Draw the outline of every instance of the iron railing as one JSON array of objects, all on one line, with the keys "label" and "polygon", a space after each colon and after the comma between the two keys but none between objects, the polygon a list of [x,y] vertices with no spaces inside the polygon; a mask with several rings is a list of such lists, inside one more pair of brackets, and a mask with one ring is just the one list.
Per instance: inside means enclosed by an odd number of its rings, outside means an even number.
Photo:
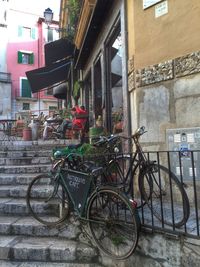
[{"label": "iron railing", "polygon": [[[138,209],[139,216],[141,221],[142,229],[153,232],[160,232],[167,233],[171,235],[184,235],[189,237],[200,238],[200,166],[200,151],[187,151],[169,151],[149,152],[145,152],[147,159],[151,162],[155,162],[156,166],[161,165],[175,175],[178,180],[183,187],[187,195],[189,202],[189,216],[186,221],[181,224],[183,225],[177,225],[176,221],[177,213],[177,209],[180,209],[180,214],[184,212],[185,207],[179,201],[180,194],[176,193],[177,188],[173,181],[169,181],[169,186],[170,196],[167,200],[163,193],[163,199],[159,196],[156,202],[157,207],[158,205],[158,211],[161,215],[159,219],[152,210],[155,209],[155,195],[153,199],[149,196],[149,201],[150,205],[145,205]],[[98,158],[94,155],[88,159],[94,161],[101,165],[105,159],[108,163],[110,159],[116,157],[101,153],[103,154]],[[167,216],[171,216],[171,225],[165,223],[165,219],[164,208],[168,212]],[[133,186],[139,188],[137,184],[139,180],[138,170],[133,177],[134,181]],[[170,179],[170,174],[169,177],[165,177],[160,183],[161,187],[165,189],[164,179]],[[134,155],[127,153],[122,155],[125,159],[128,155],[130,158]],[[127,170],[123,169],[122,172],[123,174],[127,173]],[[128,165],[120,165],[124,168]],[[88,157],[84,158],[87,162]],[[164,197],[166,202],[164,203]]]},{"label": "iron railing", "polygon": [[[189,202],[189,207],[190,211],[188,220],[180,227],[176,227],[175,222],[170,226],[165,224],[163,220],[157,220],[152,211],[148,211],[147,213],[146,209],[141,209],[140,213],[142,225],[144,229],[148,229],[152,231],[158,231],[176,235],[185,235],[191,237],[200,238],[200,199],[200,151],[196,150],[193,151],[185,150],[183,151],[168,151],[150,152],[146,152],[147,156],[149,160],[154,160],[160,164],[164,165],[167,168],[174,173],[183,186],[185,191],[187,194]],[[172,207],[174,206],[173,197],[170,201],[169,206]],[[175,190],[173,187],[171,190]]]}]

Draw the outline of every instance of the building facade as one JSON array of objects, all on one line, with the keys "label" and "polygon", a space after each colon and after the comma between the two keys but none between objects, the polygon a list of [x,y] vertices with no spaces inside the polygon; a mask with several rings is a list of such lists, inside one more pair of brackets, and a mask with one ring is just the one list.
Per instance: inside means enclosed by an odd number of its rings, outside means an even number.
[{"label": "building facade", "polygon": [[8,24],[8,20],[9,0],[1,0],[0,3],[0,34],[1,38],[0,47],[0,96],[1,94],[0,103],[0,119],[5,118],[11,119],[11,74],[8,72],[7,65],[6,53],[8,40],[8,28],[7,30]]},{"label": "building facade", "polygon": [[158,150],[167,149],[171,150],[178,149],[185,145],[187,149],[199,149],[199,120],[197,115],[199,112],[199,84],[200,80],[199,67],[200,62],[199,53],[199,39],[200,19],[199,15],[200,9],[200,4],[198,0],[191,1],[185,0],[172,0],[158,1],[136,0],[134,1],[127,1],[127,21],[128,43],[128,73],[129,87],[130,111],[132,118],[132,130],[141,125],[145,125],[148,132],[143,138],[143,141],[149,143],[150,147]]},{"label": "building facade", "polygon": [[[199,113],[199,57],[199,36],[200,20],[199,16],[200,4],[198,0],[191,1],[185,0],[144,0],[108,1],[86,0],[81,2],[81,10],[74,40],[76,51],[74,59],[74,69],[80,73],[73,80],[82,80],[82,92],[79,101],[86,105],[90,112],[90,126],[95,125],[95,121],[99,115],[103,118],[103,124],[109,132],[121,131],[129,134],[143,124],[148,132],[141,138],[147,148],[156,150],[171,149],[181,149],[183,145],[187,149],[197,149],[199,143],[199,122],[197,114]],[[61,14],[61,26],[66,28],[68,10],[63,8]],[[61,5],[65,6],[68,0],[62,0]]]},{"label": "building facade", "polygon": [[[1,118],[16,118],[25,112],[25,113],[30,110],[36,114],[43,112],[48,114],[50,109],[56,109],[58,105],[57,99],[53,96],[53,92],[52,88],[45,88],[46,90],[33,94],[31,91],[30,85],[26,76],[26,72],[43,66],[45,65],[44,47],[46,43],[59,39],[59,34],[56,30],[58,27],[58,22],[54,21],[52,23],[51,28],[47,28],[43,18],[40,18],[37,14],[24,11],[20,7],[14,9],[9,1],[2,1],[6,3],[6,17],[4,12],[3,14],[6,19],[6,23],[4,28],[1,23],[1,31],[5,32],[0,35],[4,37],[4,41],[1,45],[1,61],[3,61],[1,65],[1,72],[8,73],[6,77],[10,78],[10,82],[4,82],[3,91],[2,95],[6,96],[7,101],[2,101],[4,104],[3,110],[4,114]],[[10,86],[10,94],[8,89],[4,88]],[[5,107],[5,102],[7,106]]]}]

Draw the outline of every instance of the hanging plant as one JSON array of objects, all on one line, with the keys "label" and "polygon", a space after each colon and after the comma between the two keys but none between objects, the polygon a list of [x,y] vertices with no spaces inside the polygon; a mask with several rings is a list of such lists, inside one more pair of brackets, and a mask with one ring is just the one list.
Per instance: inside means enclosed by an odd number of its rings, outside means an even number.
[{"label": "hanging plant", "polygon": [[80,96],[80,92],[83,85],[83,81],[78,81],[80,80],[76,81],[75,81],[73,89],[73,98],[76,100],[78,100]]},{"label": "hanging plant", "polygon": [[67,5],[64,7],[68,9],[68,13],[69,15],[68,19],[67,34],[67,38],[71,40],[73,40],[75,33],[76,27],[77,25],[80,12],[81,4],[79,0],[68,0]]}]

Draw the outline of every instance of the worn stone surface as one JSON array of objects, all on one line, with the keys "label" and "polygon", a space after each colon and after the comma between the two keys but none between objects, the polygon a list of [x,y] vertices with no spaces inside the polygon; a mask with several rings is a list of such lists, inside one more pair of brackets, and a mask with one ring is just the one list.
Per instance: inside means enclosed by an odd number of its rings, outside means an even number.
[{"label": "worn stone surface", "polygon": [[150,66],[147,67],[143,69],[140,69],[136,70],[136,86],[139,87],[145,86],[148,85],[155,83],[164,81],[168,80],[173,79],[173,61],[171,60],[165,62]]},{"label": "worn stone surface", "polygon": [[139,124],[140,126],[144,125],[147,131],[148,132],[143,135],[141,140],[144,141],[151,140],[151,142],[155,142],[162,141],[165,139],[163,137],[160,133],[160,124],[166,122],[166,123],[170,121],[169,106],[169,93],[167,89],[163,86],[158,86],[155,88],[152,87],[148,88],[143,88],[143,90],[140,95],[139,102]]},{"label": "worn stone surface", "polygon": [[128,72],[129,74],[134,71],[134,57],[133,55],[130,59],[129,57],[128,64]]},{"label": "worn stone surface", "polygon": [[198,51],[175,59],[174,61],[175,71],[175,77],[179,77],[188,75],[193,74],[199,72],[200,72],[200,51]]},{"label": "worn stone surface", "polygon": [[135,79],[134,72],[131,72],[128,76],[128,90],[131,91],[135,88]]}]

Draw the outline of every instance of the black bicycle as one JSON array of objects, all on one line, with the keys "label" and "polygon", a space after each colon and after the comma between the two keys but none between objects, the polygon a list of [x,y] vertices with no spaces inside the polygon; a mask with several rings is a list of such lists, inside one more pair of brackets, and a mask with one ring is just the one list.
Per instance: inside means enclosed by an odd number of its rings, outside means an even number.
[{"label": "black bicycle", "polygon": [[40,222],[48,226],[55,226],[65,221],[70,212],[82,222],[81,226],[85,224],[89,227],[92,238],[95,242],[98,248],[110,257],[121,260],[129,257],[135,250],[137,245],[139,234],[139,228],[140,224],[134,204],[129,198],[118,189],[112,186],[103,186],[98,181],[104,169],[100,168],[94,168],[90,173],[86,173],[66,168],[65,159],[63,158],[56,170],[48,175],[45,174],[39,175],[32,180],[28,187],[26,199],[28,208],[32,216]]},{"label": "black bicycle", "polygon": [[[180,227],[186,223],[189,217],[190,209],[188,197],[183,184],[172,171],[154,161],[149,160],[143,151],[139,141],[140,136],[145,133],[145,127],[141,127],[129,138],[121,136],[120,138],[129,139],[133,140],[135,147],[135,152],[132,154],[111,154],[103,161],[104,165],[104,183],[121,185],[122,190],[139,204],[136,206],[141,209],[146,203],[154,215],[154,216],[164,223],[171,226]],[[113,136],[112,141],[110,146],[110,140],[106,137],[101,137],[99,144],[107,143],[107,146],[114,148],[116,152],[118,143],[119,145],[118,137]]]}]

